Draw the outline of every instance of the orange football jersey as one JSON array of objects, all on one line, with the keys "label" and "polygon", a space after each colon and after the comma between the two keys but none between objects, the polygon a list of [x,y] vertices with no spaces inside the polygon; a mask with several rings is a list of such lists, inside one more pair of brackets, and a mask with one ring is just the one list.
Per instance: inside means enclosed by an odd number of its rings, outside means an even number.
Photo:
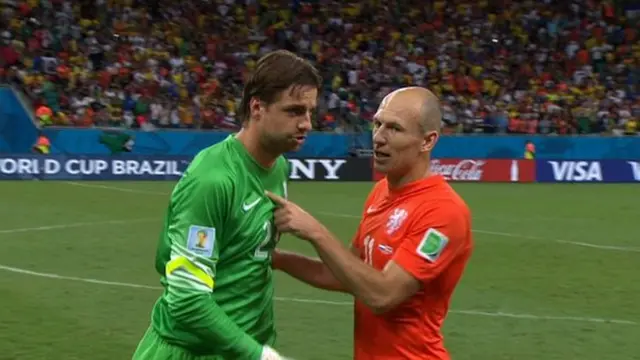
[{"label": "orange football jersey", "polygon": [[399,189],[389,190],[386,178],[377,183],[366,201],[362,220],[353,243],[361,259],[376,269],[382,271],[389,261],[393,261],[422,283],[421,290],[391,311],[380,315],[374,313],[360,301],[355,301],[354,360],[446,360],[451,359],[444,345],[441,327],[448,311],[451,296],[462,275],[473,249],[470,211],[465,203],[439,174],[411,183]]}]

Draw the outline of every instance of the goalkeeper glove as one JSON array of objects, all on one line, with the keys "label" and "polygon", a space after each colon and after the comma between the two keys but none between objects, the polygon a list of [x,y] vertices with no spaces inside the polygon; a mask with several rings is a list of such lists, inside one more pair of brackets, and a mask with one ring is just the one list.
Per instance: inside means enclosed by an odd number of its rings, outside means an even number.
[{"label": "goalkeeper glove", "polygon": [[269,346],[265,345],[264,344],[261,355],[260,360],[292,360],[281,355],[275,350]]}]

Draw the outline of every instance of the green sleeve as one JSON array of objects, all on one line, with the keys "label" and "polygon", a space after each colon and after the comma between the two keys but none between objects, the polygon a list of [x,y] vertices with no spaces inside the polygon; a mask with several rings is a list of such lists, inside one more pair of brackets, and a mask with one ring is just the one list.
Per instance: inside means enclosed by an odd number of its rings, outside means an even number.
[{"label": "green sleeve", "polygon": [[166,298],[169,312],[179,325],[218,351],[226,354],[226,358],[259,360],[263,346],[237,326],[218,305],[214,299],[216,266],[224,233],[223,225],[230,206],[233,185],[230,180],[218,177],[203,178],[194,174],[189,174],[192,178],[184,182],[184,186],[173,194],[173,226],[169,226],[168,232],[171,243],[170,259],[165,268],[167,294]]}]

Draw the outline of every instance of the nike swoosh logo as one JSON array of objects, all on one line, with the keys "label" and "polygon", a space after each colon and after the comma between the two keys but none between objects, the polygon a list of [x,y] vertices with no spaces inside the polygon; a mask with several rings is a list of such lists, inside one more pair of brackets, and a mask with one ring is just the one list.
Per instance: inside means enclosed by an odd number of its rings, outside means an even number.
[{"label": "nike swoosh logo", "polygon": [[367,213],[371,213],[376,211],[378,209],[373,207],[373,206],[371,206],[367,209]]},{"label": "nike swoosh logo", "polygon": [[261,200],[261,198],[259,198],[254,201],[250,203],[246,203],[242,205],[243,211],[247,212],[257,205]]}]

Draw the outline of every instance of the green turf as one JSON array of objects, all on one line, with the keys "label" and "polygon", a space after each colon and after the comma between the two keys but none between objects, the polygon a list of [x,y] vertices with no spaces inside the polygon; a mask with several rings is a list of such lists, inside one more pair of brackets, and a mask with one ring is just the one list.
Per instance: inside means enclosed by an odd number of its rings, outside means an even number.
[{"label": "green turf", "polygon": [[[476,250],[462,282],[454,296],[453,309],[445,325],[446,342],[455,359],[581,360],[617,360],[640,359],[640,280],[640,234],[638,230],[640,189],[637,185],[555,185],[465,184],[454,185],[473,208]],[[0,264],[46,274],[157,286],[159,280],[153,268],[156,240],[172,183],[156,182],[69,183],[64,182],[0,182]],[[0,269],[0,359],[32,360],[55,359],[129,359],[149,320],[149,313],[159,291],[155,290],[41,277]],[[278,348],[285,354],[301,360],[351,359],[352,317],[348,296],[316,290],[280,274],[277,278],[277,326],[280,334]],[[345,241],[349,241],[357,225],[357,216],[371,183],[295,183],[290,185],[290,197],[313,213]],[[307,252],[312,248],[298,240],[284,237],[279,246]],[[597,322],[598,318],[622,322]],[[119,191],[110,187],[124,188],[132,191]]]}]

